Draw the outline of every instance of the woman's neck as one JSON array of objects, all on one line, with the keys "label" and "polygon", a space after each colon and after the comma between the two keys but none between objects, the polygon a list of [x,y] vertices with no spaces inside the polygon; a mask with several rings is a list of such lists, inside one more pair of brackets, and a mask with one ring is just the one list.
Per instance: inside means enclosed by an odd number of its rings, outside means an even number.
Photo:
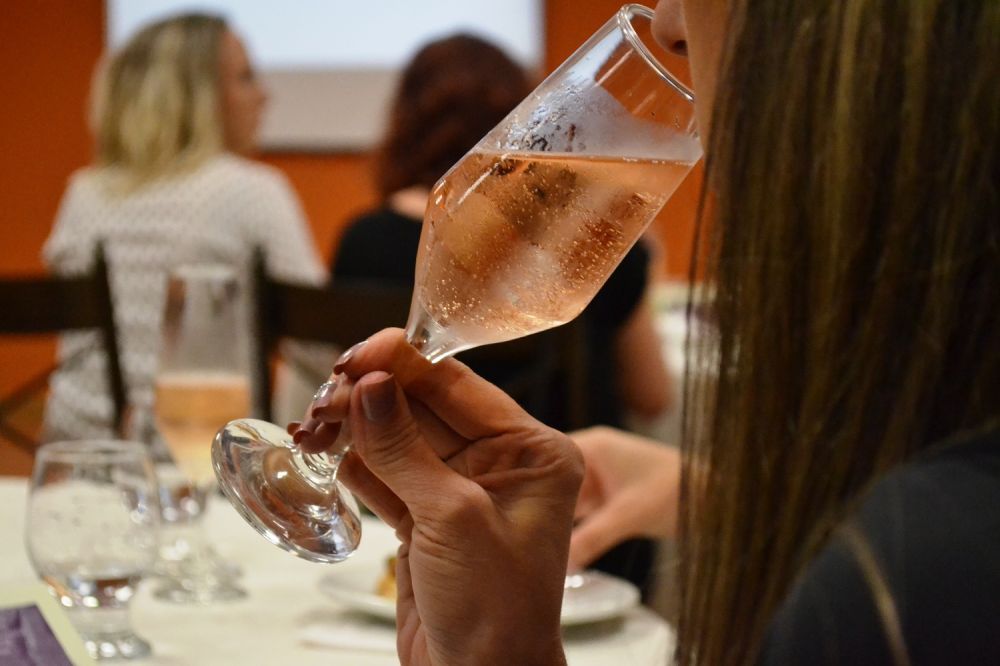
[{"label": "woman's neck", "polygon": [[405,216],[420,220],[423,218],[429,194],[429,190],[422,186],[415,186],[400,190],[389,195],[386,201],[388,208],[396,212]]}]

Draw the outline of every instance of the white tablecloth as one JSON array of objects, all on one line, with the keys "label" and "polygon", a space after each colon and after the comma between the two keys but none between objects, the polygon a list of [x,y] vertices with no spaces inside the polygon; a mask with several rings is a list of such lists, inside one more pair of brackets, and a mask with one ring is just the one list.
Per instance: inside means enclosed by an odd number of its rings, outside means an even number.
[{"label": "white tablecloth", "polygon": [[653,293],[653,303],[655,311],[655,326],[661,340],[661,354],[673,389],[674,403],[670,409],[655,417],[643,417],[629,413],[625,413],[625,429],[664,443],[676,445],[680,443],[684,391],[683,386],[686,358],[685,349],[688,326],[685,308],[688,290],[685,285],[673,283],[658,284]]},{"label": "white tablecloth", "polygon": [[[353,627],[383,644],[392,642],[394,627],[360,617],[322,594],[316,584],[329,566],[348,568],[361,566],[393,548],[394,537],[390,529],[375,520],[366,521],[361,549],[347,562],[335,565],[311,564],[279,550],[254,532],[222,498],[215,498],[206,520],[219,552],[244,568],[243,584],[250,594],[245,600],[201,607],[166,604],[151,597],[149,584],[142,587],[133,603],[133,623],[138,633],[154,644],[154,657],[136,664],[224,666],[230,664],[244,666],[287,664],[291,666],[381,666],[399,663],[394,652],[333,648],[309,643],[306,636]],[[570,666],[604,666],[616,664],[663,666],[673,645],[673,635],[668,625],[650,611],[638,607],[628,612],[621,620],[570,628],[565,631],[566,652]],[[0,478],[0,586],[19,585],[37,580],[25,552],[23,536],[27,484],[24,479]]]}]

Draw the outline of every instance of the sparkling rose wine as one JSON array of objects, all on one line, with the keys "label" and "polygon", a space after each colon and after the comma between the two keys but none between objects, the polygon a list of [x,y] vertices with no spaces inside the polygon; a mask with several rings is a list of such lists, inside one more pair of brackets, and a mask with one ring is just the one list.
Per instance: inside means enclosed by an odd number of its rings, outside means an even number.
[{"label": "sparkling rose wine", "polygon": [[432,191],[425,218],[414,301],[438,327],[445,328],[467,347],[512,339],[565,323],[579,314],[690,170],[690,163],[650,159],[582,156],[569,153],[494,153],[472,151],[446,175]]},{"label": "sparkling rose wine", "polygon": [[214,477],[211,460],[211,445],[216,431],[228,421],[245,416],[250,410],[250,390],[248,380],[240,374],[203,372],[177,372],[161,374],[156,381],[156,414],[157,426],[179,468],[193,481],[199,484],[210,482]]}]

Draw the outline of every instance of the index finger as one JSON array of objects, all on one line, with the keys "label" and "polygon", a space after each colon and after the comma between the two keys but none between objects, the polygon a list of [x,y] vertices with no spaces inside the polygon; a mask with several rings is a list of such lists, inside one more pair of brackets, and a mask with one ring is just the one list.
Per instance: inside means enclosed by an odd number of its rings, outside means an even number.
[{"label": "index finger", "polygon": [[429,408],[439,418],[461,436],[468,439],[478,439],[494,436],[524,427],[531,419],[518,404],[499,388],[477,375],[467,366],[453,358],[447,358],[433,364],[425,358],[406,339],[401,329],[386,329],[373,336],[348,359],[340,369],[345,374],[355,380],[370,372],[381,370],[392,373],[407,394],[413,396]]}]

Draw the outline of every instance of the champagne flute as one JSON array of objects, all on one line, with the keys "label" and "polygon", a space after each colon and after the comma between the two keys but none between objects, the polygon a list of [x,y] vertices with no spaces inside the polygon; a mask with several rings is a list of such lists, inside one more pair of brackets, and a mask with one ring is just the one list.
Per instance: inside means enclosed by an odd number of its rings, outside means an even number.
[{"label": "champagne flute", "polygon": [[[626,5],[445,175],[432,190],[425,214],[406,338],[424,356],[433,363],[473,346],[505,341],[563,324],[578,316],[701,156],[691,91],[662,64],[671,58],[658,49],[651,36],[652,11],[639,5]],[[342,453],[305,455],[279,427],[250,419],[230,423],[217,434],[213,449],[214,467],[224,493],[252,526],[275,544],[310,561],[337,562],[352,554],[359,543],[361,526],[352,497],[335,479]]]},{"label": "champagne flute", "polygon": [[234,270],[224,264],[184,265],[173,272],[168,282],[159,365],[155,381],[155,426],[177,467],[160,465],[157,469],[166,492],[160,492],[165,499],[179,499],[166,509],[195,504],[195,511],[165,523],[160,565],[161,585],[154,591],[156,597],[181,603],[204,603],[245,597],[245,592],[234,583],[239,570],[223,561],[207,541],[203,525],[204,510],[215,486],[211,460],[211,443],[219,425],[248,412],[251,404],[248,374],[248,357],[241,285]]},{"label": "champagne flute", "polygon": [[36,455],[27,509],[26,540],[32,565],[67,611],[92,658],[132,659],[150,655],[150,645],[134,633],[128,620],[128,606],[140,579],[150,570],[156,557],[158,515],[156,479],[145,446],[138,442],[76,441],[45,444]]}]

